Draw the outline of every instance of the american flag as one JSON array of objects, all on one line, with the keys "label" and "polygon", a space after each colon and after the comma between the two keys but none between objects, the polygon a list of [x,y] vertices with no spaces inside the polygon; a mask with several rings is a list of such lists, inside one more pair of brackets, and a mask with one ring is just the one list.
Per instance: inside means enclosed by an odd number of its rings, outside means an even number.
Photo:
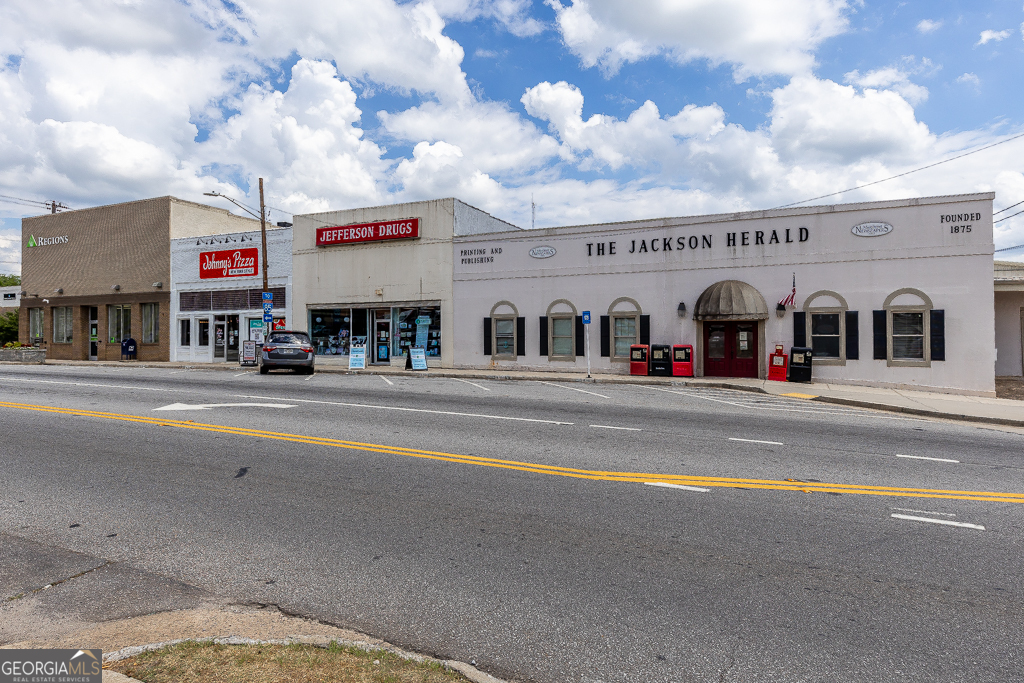
[{"label": "american flag", "polygon": [[779,303],[780,306],[791,307],[795,307],[796,286],[795,283],[795,272],[793,275],[793,281],[792,290],[790,294],[782,299]]}]

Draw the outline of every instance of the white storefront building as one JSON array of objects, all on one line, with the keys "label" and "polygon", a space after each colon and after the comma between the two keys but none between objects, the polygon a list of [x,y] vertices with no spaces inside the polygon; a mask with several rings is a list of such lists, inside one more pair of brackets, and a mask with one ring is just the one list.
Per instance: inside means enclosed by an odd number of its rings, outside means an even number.
[{"label": "white storefront building", "polygon": [[[171,280],[170,317],[173,326],[170,353],[170,361],[221,362],[237,362],[242,340],[253,339],[262,343],[263,319],[262,301],[263,263],[259,221],[250,221],[252,229],[248,231],[171,240]],[[273,295],[273,328],[286,330],[292,322],[292,227],[267,225],[268,286]]]},{"label": "white storefront building", "polygon": [[[766,377],[768,355],[776,345],[813,347],[815,380],[993,395],[995,370],[992,192],[962,195],[625,222],[455,237],[453,242],[454,352],[456,366],[586,371],[582,311],[591,311],[590,352],[592,365],[597,371],[627,373],[630,344],[693,344],[696,375]],[[780,310],[778,303],[790,294],[796,281],[795,304]]]}]

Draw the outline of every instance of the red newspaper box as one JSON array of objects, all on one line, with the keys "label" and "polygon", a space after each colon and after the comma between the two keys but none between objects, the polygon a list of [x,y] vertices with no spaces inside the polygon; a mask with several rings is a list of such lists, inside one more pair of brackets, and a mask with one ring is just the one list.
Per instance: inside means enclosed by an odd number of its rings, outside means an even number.
[{"label": "red newspaper box", "polygon": [[648,371],[649,345],[644,344],[640,345],[632,345],[630,348],[630,375],[637,375],[648,376]]},{"label": "red newspaper box", "polygon": [[788,356],[783,352],[783,345],[776,345],[775,352],[769,355],[768,374],[768,379],[774,381],[787,381]]},{"label": "red newspaper box", "polygon": [[673,345],[673,354],[672,371],[673,376],[693,377],[692,349],[692,345]]}]

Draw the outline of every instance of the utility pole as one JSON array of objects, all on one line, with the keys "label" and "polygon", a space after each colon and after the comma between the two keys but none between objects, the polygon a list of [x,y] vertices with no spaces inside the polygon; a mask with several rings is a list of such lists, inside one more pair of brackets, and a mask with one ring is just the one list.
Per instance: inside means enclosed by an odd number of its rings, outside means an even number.
[{"label": "utility pole", "polygon": [[261,230],[263,265],[263,293],[269,292],[267,271],[268,265],[266,225],[266,215],[264,197],[264,186],[263,177],[259,178],[260,212]]}]

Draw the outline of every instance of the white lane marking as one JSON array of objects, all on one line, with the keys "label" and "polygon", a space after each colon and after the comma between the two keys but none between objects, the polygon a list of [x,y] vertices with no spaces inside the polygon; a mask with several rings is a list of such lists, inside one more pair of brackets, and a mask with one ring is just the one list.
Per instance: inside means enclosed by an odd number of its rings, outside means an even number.
[{"label": "white lane marking", "polygon": [[491,391],[491,389],[487,387],[471,382],[467,380],[456,378],[449,378],[451,379],[472,385],[479,388],[484,390]]},{"label": "white lane marking", "polygon": [[922,456],[906,455],[896,454],[896,457],[901,458],[924,460],[941,462],[956,463],[960,463],[960,460],[951,459],[930,457]]},{"label": "white lane marking", "polygon": [[388,384],[388,385],[393,386],[393,382],[385,377],[381,375],[379,377]]},{"label": "white lane marking", "polygon": [[764,444],[773,445],[785,445],[781,442],[770,441],[739,438],[730,437],[728,440],[733,441]]},{"label": "white lane marking", "polygon": [[195,390],[181,389],[173,389],[138,386],[105,384],[78,382],[74,382],[47,380],[34,380],[18,378],[3,377],[4,381],[9,381],[31,383],[39,383],[91,387],[113,388],[139,390],[185,393],[200,393]]},{"label": "white lane marking", "polygon": [[898,514],[891,514],[891,517],[904,520],[924,522],[979,530],[984,531],[985,527],[981,525],[977,525],[963,522],[958,522],[950,520],[944,520]]},{"label": "white lane marking", "polygon": [[542,381],[538,381],[538,383],[575,391],[608,399],[608,396],[572,387],[568,387],[550,382]]},{"label": "white lane marking", "polygon": [[424,413],[490,419],[528,422],[558,425],[572,425],[576,423],[550,420],[483,414],[478,414],[404,407],[324,401],[316,400],[244,395],[233,395],[239,398],[248,398],[289,401],[300,403],[318,404],[349,407]]},{"label": "white lane marking", "polygon": [[781,412],[790,412],[810,414],[863,416],[881,419],[913,421],[925,421],[920,418],[889,416],[870,413],[865,410],[819,409],[809,409],[787,408],[730,401],[703,396],[690,392],[685,392],[644,385],[630,385],[668,393],[672,393],[687,397],[727,404],[743,408],[751,408],[763,410],[771,410]]},{"label": "white lane marking", "polygon": [[590,427],[595,428],[611,429],[615,430],[634,431],[643,431],[639,428],[634,428],[618,426],[603,425],[591,424]]},{"label": "white lane marking", "polygon": [[709,489],[692,486],[683,485],[660,482],[644,482],[645,485],[652,486],[670,488],[679,489],[697,492],[708,492],[711,490]]},{"label": "white lane marking", "polygon": [[933,511],[928,511],[912,509],[898,508],[891,508],[894,510],[905,512],[910,512],[924,514],[928,514],[946,516],[953,517],[957,516],[953,513],[948,513]]},{"label": "white lane marking", "polygon": [[153,409],[155,411],[201,410],[209,410],[213,408],[224,407],[259,407],[280,408],[284,409],[297,407],[293,405],[270,403],[232,403],[210,404],[195,404],[176,403]]},{"label": "white lane marking", "polygon": [[315,377],[316,376],[315,373],[312,373],[303,380],[305,381],[309,381]]},{"label": "white lane marking", "polygon": [[254,371],[247,371],[240,373],[232,375],[236,377],[244,375],[249,374]]}]

